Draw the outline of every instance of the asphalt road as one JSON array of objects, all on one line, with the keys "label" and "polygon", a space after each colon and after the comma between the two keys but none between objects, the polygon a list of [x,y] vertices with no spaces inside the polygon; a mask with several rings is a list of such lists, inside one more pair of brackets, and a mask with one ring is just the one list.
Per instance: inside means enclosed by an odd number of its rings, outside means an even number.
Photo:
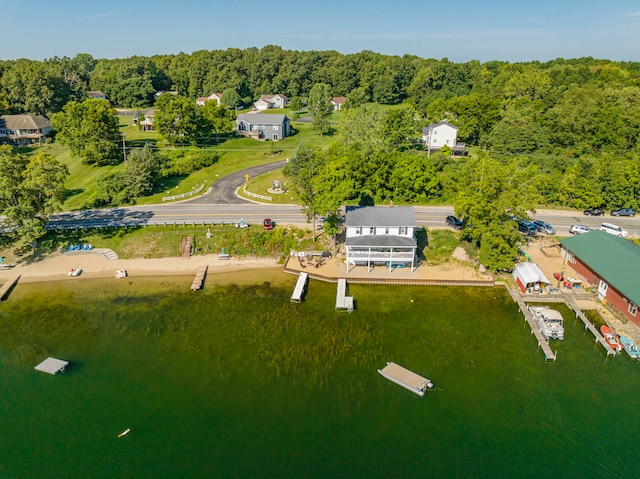
[{"label": "asphalt road", "polygon": [[245,180],[245,174],[251,178],[275,169],[283,168],[287,164],[286,160],[276,162],[267,164],[241,170],[230,174],[215,181],[206,193],[198,197],[182,202],[182,204],[246,204],[248,201],[236,195],[235,191],[242,186]]},{"label": "asphalt road", "polygon": [[[306,224],[306,220],[298,205],[277,205],[252,202],[236,195],[235,191],[245,182],[245,173],[251,177],[286,166],[285,160],[237,171],[217,180],[206,193],[196,198],[176,203],[79,211],[63,213],[52,216],[49,226],[53,228],[95,227],[154,224],[193,224],[219,222],[238,222],[242,218],[250,224],[262,224],[264,218],[270,218],[278,224]],[[585,216],[580,212],[565,210],[554,210],[540,209],[532,217],[552,224],[559,236],[569,236],[569,229],[572,224],[582,224],[597,230],[603,221],[615,223],[627,230],[630,236],[640,234],[640,220],[627,217],[612,217],[608,214],[598,217]],[[414,206],[417,227],[446,228],[445,217],[454,213],[452,206]]]}]

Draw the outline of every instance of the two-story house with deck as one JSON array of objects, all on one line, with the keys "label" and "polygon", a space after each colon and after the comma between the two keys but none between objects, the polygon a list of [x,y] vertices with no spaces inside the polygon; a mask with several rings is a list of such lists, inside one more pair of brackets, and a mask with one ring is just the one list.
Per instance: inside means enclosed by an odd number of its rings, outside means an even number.
[{"label": "two-story house with deck", "polygon": [[17,114],[19,115],[4,115],[0,116],[0,144],[7,143],[16,146],[21,146],[36,143],[43,143],[46,137],[52,130],[50,122],[45,116],[38,115]]},{"label": "two-story house with deck", "polygon": [[426,147],[430,151],[436,151],[447,145],[452,148],[456,145],[458,128],[445,120],[435,124],[431,124],[423,128],[422,137]]},{"label": "two-story house with deck", "polygon": [[270,140],[277,141],[286,138],[290,133],[290,120],[285,114],[274,114],[254,113],[252,114],[239,114],[236,120],[236,132],[241,135],[260,140]]},{"label": "two-story house with deck", "polygon": [[414,234],[415,224],[415,215],[413,207],[409,206],[397,207],[378,207],[370,207],[348,208],[346,216],[346,257],[347,273],[351,266],[367,266],[369,272],[372,266],[379,265],[388,267],[390,271],[394,268],[410,267],[413,271],[417,263],[416,251],[417,247],[417,241]]}]

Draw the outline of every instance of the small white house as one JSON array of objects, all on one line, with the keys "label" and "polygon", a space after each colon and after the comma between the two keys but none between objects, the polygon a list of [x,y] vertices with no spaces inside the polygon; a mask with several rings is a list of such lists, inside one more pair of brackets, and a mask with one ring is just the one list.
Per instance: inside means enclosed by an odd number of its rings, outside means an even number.
[{"label": "small white house", "polygon": [[331,102],[334,110],[341,110],[343,106],[347,104],[347,98],[343,96],[337,96],[332,98]]},{"label": "small white house", "polygon": [[350,266],[362,266],[367,265],[369,272],[372,265],[381,265],[389,267],[390,271],[395,268],[412,267],[412,272],[416,262],[416,255],[417,241],[414,234],[415,224],[415,215],[413,207],[409,206],[399,207],[379,207],[364,207],[349,209],[346,216],[346,257],[347,273]]},{"label": "small white house", "polygon": [[422,134],[422,138],[428,151],[436,151],[447,145],[451,148],[457,147],[457,127],[444,120],[436,124],[431,124],[428,126],[423,128]]}]

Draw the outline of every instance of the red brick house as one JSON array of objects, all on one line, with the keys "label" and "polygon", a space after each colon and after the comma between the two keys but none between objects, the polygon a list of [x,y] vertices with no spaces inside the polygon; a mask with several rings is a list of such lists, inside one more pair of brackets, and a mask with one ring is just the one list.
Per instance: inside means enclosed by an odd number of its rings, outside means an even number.
[{"label": "red brick house", "polygon": [[565,253],[566,263],[580,275],[585,282],[595,288],[599,299],[628,319],[640,326],[640,314],[637,309],[640,302],[640,284],[638,280],[640,272],[640,247],[631,241],[608,234],[601,231],[594,231],[561,240]]}]

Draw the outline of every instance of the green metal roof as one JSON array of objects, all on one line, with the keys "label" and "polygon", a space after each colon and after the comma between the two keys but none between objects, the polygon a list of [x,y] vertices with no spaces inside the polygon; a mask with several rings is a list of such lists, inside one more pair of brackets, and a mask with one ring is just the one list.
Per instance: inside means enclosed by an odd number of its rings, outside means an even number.
[{"label": "green metal roof", "polygon": [[640,281],[638,281],[640,273],[640,247],[631,241],[597,230],[560,240],[562,245],[599,275],[603,279],[635,304],[640,306]]}]

